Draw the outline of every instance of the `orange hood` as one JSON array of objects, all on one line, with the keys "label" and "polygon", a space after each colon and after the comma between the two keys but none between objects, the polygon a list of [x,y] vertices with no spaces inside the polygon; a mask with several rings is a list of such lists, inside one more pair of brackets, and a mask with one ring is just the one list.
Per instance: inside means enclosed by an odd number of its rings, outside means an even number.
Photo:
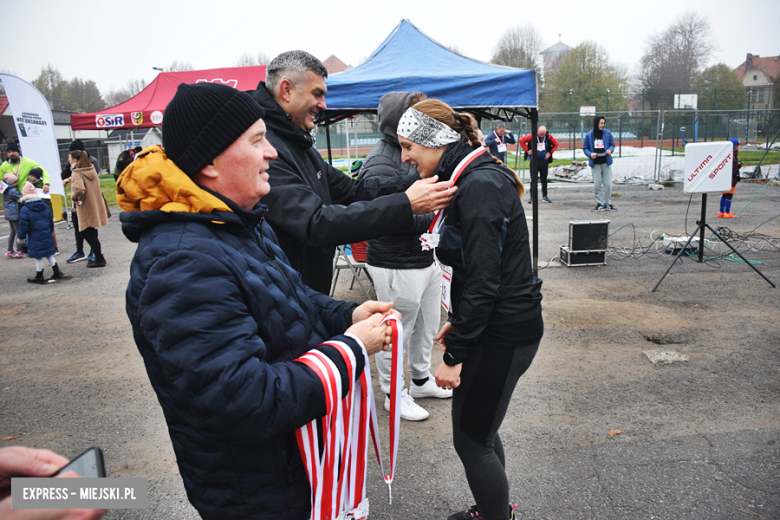
[{"label": "orange hood", "polygon": [[224,202],[198,186],[166,156],[162,148],[158,146],[149,146],[140,153],[135,161],[123,171],[117,181],[117,200],[122,211],[135,211],[158,210],[169,212],[211,213],[216,210],[223,211],[231,211]]}]

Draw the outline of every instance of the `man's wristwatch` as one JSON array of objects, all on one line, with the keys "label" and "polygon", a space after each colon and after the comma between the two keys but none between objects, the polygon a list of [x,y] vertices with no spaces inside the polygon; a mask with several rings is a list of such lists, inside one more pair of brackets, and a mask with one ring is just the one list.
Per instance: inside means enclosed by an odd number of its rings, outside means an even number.
[{"label": "man's wristwatch", "polygon": [[456,359],[449,351],[445,351],[444,355],[443,356],[443,360],[446,365],[452,367],[462,363],[462,361]]}]

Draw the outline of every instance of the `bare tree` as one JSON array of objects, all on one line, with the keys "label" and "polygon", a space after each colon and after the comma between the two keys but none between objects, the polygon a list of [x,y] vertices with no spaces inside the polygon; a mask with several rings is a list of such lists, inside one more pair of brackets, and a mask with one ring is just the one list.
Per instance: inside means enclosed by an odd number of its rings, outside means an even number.
[{"label": "bare tree", "polygon": [[458,55],[462,55],[462,54],[459,48],[453,44],[449,45],[446,45],[445,47],[452,52],[458,54]]},{"label": "bare tree", "polygon": [[514,26],[507,30],[499,39],[493,52],[491,63],[523,69],[533,69],[539,74],[541,70],[538,57],[543,47],[542,38],[532,24]]},{"label": "bare tree", "polygon": [[112,107],[124,102],[136,95],[147,86],[143,79],[132,80],[132,79],[127,81],[126,87],[115,90],[111,90],[103,96],[107,106]]},{"label": "bare tree", "polygon": [[658,108],[671,107],[674,94],[679,92],[688,93],[692,88],[696,79],[712,55],[714,48],[713,40],[710,36],[710,25],[708,19],[692,11],[688,11],[679,16],[664,32],[648,37],[646,50],[640,61],[636,79],[636,87],[645,91],[646,99],[652,109]]},{"label": "bare tree", "polygon": [[170,66],[165,68],[165,71],[168,72],[187,71],[194,70],[191,62],[187,61],[181,61],[174,60]]},{"label": "bare tree", "polygon": [[624,65],[612,62],[606,50],[595,41],[587,41],[571,50],[561,62],[549,88],[545,87],[546,95],[544,106],[544,111],[567,111],[570,105],[573,109],[580,106],[596,106],[598,111],[606,111],[608,106],[610,111],[625,110],[627,106],[628,74],[627,69]]},{"label": "bare tree", "polygon": [[269,64],[271,60],[265,52],[260,52],[255,55],[248,52],[244,52],[241,56],[235,63],[235,66],[239,67],[243,67],[265,65]]}]

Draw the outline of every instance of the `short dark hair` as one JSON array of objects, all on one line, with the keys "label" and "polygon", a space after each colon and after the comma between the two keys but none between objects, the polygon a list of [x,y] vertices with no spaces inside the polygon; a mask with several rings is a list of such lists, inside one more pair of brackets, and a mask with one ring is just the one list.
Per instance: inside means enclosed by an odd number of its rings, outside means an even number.
[{"label": "short dark hair", "polygon": [[267,67],[266,74],[266,88],[272,96],[275,95],[283,79],[287,79],[293,83],[296,87],[300,87],[304,83],[307,71],[311,71],[324,78],[328,77],[327,70],[321,61],[314,56],[304,51],[297,50],[283,52],[273,59]]},{"label": "short dark hair", "polygon": [[496,129],[506,128],[506,124],[503,122],[499,122],[496,127]]}]

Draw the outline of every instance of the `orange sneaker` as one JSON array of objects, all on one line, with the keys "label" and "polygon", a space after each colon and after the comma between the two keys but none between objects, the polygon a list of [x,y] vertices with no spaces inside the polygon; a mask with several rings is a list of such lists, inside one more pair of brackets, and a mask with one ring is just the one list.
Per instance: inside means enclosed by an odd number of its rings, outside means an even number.
[{"label": "orange sneaker", "polygon": [[731,213],[726,213],[724,214],[725,218],[733,219],[738,218],[740,218],[736,215]]},{"label": "orange sneaker", "polygon": [[718,212],[718,218],[727,218],[726,215],[726,213],[722,212]]}]

